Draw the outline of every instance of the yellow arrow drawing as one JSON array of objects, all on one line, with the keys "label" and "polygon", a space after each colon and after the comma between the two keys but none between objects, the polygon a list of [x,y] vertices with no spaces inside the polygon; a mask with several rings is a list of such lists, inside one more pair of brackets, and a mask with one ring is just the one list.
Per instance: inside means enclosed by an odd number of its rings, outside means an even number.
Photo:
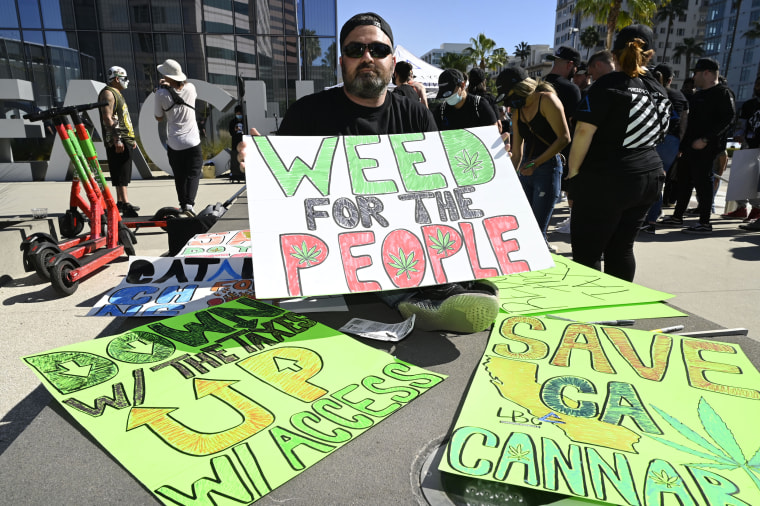
[{"label": "yellow arrow drawing", "polygon": [[259,432],[273,423],[274,419],[273,414],[257,403],[231,387],[236,381],[196,379],[194,381],[197,399],[211,395],[231,406],[245,418],[241,424],[221,432],[213,433],[197,432],[174,419],[169,414],[179,408],[166,408],[132,407],[127,423],[127,431],[145,425],[159,437],[172,447],[184,453],[197,456],[209,455],[220,452],[237,444]]}]

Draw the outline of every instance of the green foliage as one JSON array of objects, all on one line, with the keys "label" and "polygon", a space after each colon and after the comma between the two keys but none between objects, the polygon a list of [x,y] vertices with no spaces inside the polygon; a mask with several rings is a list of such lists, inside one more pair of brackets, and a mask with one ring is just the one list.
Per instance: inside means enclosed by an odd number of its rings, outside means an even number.
[{"label": "green foliage", "polygon": [[651,20],[657,9],[657,3],[653,0],[627,0],[625,4],[627,9],[623,10],[623,0],[577,0],[573,12],[580,15],[592,17],[595,23],[602,24],[607,27],[606,48],[611,49],[613,38],[616,31],[635,23],[639,23],[651,26]]},{"label": "green foliage", "polygon": [[598,31],[596,26],[589,26],[583,30],[580,34],[580,43],[582,47],[587,49],[586,60],[588,60],[590,50],[594,48],[601,42],[601,38]]},{"label": "green foliage", "polygon": [[442,55],[440,64],[442,68],[453,68],[461,71],[466,74],[467,70],[470,60],[469,56],[463,55],[463,54],[447,52]]},{"label": "green foliage", "polygon": [[526,59],[530,56],[530,46],[524,40],[515,46],[514,56],[521,59],[521,66],[524,67]]}]

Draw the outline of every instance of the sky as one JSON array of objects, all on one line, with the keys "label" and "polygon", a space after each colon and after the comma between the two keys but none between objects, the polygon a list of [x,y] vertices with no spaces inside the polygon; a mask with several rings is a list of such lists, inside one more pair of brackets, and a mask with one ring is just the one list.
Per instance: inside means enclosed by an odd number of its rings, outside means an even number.
[{"label": "sky", "polygon": [[390,24],[396,45],[400,45],[419,57],[430,50],[438,48],[444,43],[468,43],[482,33],[496,42],[496,47],[503,47],[512,59],[516,45],[523,41],[529,44],[546,44],[553,48],[556,5],[556,0],[478,0],[467,2],[445,2],[425,0],[384,0],[373,5],[353,0],[337,0],[338,12],[338,30],[354,14],[371,11],[380,15]]}]

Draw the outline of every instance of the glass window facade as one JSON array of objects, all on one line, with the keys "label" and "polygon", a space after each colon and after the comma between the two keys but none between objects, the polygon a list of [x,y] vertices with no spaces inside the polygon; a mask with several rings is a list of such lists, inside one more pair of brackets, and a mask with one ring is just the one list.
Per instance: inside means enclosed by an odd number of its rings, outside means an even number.
[{"label": "glass window facade", "polygon": [[114,65],[125,67],[131,84],[124,94],[135,122],[143,101],[155,89],[158,79],[156,66],[168,58],[176,59],[190,78],[204,80],[219,86],[237,98],[241,80],[261,80],[266,82],[268,109],[281,117],[295,98],[295,81],[312,79],[316,90],[337,84],[337,0],[0,0],[0,78],[24,79],[32,82],[38,107],[45,108],[61,105],[66,95],[69,81],[73,79],[105,80],[106,69]]}]

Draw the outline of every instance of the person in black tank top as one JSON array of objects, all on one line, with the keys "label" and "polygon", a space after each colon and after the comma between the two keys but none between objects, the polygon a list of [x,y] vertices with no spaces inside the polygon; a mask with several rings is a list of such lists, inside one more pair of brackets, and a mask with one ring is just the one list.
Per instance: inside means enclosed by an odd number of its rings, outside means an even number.
[{"label": "person in black tank top", "polygon": [[512,159],[513,166],[517,168],[519,178],[538,224],[545,238],[549,222],[560,193],[561,187],[563,162],[560,152],[570,141],[570,135],[562,104],[549,83],[539,83],[528,77],[524,69],[517,67],[504,70],[497,79],[498,101],[504,100],[513,110]]}]

